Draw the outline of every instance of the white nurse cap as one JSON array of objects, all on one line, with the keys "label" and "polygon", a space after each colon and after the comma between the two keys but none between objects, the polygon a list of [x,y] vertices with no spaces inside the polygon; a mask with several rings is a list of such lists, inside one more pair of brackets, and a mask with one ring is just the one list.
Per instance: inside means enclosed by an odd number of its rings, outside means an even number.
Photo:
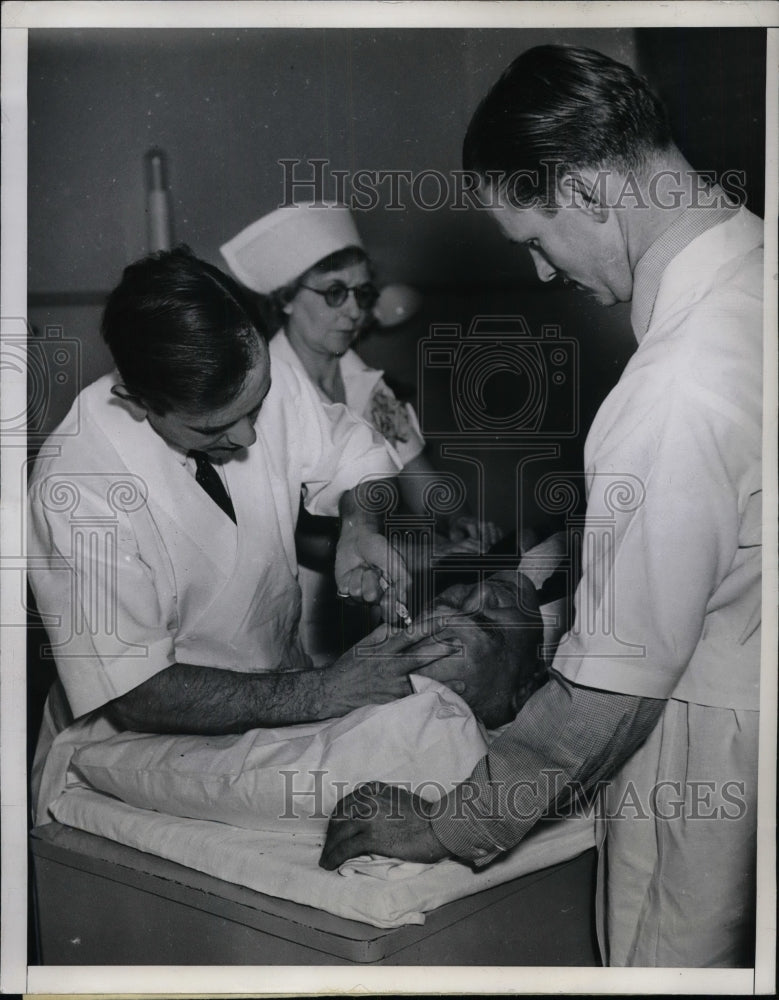
[{"label": "white nurse cap", "polygon": [[363,246],[349,209],[344,205],[332,203],[300,203],[277,209],[251,224],[222,246],[219,250],[232,271],[241,282],[256,292],[267,294],[293,281],[325,257],[349,246]]}]

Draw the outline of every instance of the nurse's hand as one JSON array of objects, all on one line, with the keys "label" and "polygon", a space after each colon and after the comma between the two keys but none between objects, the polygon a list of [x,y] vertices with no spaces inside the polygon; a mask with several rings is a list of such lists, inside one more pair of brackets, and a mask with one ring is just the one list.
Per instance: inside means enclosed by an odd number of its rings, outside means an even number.
[{"label": "nurse's hand", "polygon": [[[462,662],[450,656],[453,647],[445,642],[431,644],[427,636],[417,637],[402,629],[393,629],[383,624],[357,643],[330,666],[320,671],[322,687],[319,697],[318,719],[338,717],[364,705],[381,704],[410,695],[413,689],[407,676],[441,660],[442,664],[435,678],[459,693],[465,691]],[[421,641],[423,648],[417,649]]]},{"label": "nurse's hand", "polygon": [[471,515],[462,515],[451,520],[449,524],[449,542],[460,543],[469,541],[478,542],[484,552],[488,551],[494,545],[503,538],[504,532],[498,525],[488,521],[480,521]]},{"label": "nurse's hand", "polygon": [[400,787],[388,785],[375,781],[359,786],[339,802],[331,817],[319,866],[332,871],[350,858],[365,854],[374,854],[416,862],[430,863],[449,857],[449,852],[436,837],[428,817],[431,806],[422,799]]},{"label": "nurse's hand", "polygon": [[476,538],[466,537],[456,541],[440,536],[436,536],[434,543],[434,558],[446,558],[453,555],[480,555],[484,552],[480,539]]},{"label": "nurse's hand", "polygon": [[335,563],[335,580],[339,596],[380,606],[383,620],[395,624],[398,619],[398,604],[407,605],[410,579],[406,565],[401,555],[392,547],[382,535],[363,526],[344,526],[337,547]]}]

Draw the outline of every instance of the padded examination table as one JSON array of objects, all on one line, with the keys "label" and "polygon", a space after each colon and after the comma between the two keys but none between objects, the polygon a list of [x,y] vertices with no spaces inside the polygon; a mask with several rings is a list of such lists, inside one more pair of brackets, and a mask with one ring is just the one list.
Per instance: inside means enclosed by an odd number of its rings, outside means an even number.
[{"label": "padded examination table", "polygon": [[[536,830],[512,852],[477,874],[451,861],[411,877],[393,872],[384,883],[364,871],[342,879],[317,867],[321,843],[302,835],[262,834],[202,820],[185,820],[135,808],[110,796],[75,786],[63,794],[51,810],[57,821],[33,829],[31,841],[36,890],[40,960],[45,965],[343,965],[365,963],[394,965],[591,966],[600,964],[594,930],[595,835],[592,821],[579,817]],[[542,545],[538,550],[544,576],[549,574]]]},{"label": "padded examination table", "polygon": [[172,862],[55,822],[33,829],[31,842],[36,885],[41,964],[53,965],[344,965],[362,963],[394,965],[532,965],[591,966],[599,964],[593,929],[594,849],[589,849],[569,860],[446,904],[426,914],[425,924],[382,929],[232,884]]}]

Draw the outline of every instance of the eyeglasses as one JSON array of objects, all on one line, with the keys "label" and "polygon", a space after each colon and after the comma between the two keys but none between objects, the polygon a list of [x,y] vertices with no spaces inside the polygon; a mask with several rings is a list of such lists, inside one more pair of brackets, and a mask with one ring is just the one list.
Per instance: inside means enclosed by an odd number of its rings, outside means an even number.
[{"label": "eyeglasses", "polygon": [[354,298],[357,305],[361,310],[368,310],[373,308],[379,297],[379,290],[370,282],[355,286],[347,286],[343,282],[335,281],[325,289],[319,289],[304,285],[299,286],[315,293],[323,297],[327,305],[332,308],[338,308],[346,302],[350,291],[354,294]]}]

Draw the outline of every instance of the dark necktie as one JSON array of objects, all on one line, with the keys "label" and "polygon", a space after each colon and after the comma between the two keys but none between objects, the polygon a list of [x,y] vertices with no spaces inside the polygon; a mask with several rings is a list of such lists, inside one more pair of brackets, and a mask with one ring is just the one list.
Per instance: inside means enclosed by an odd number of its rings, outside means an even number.
[{"label": "dark necktie", "polygon": [[188,453],[196,462],[196,473],[195,478],[197,482],[220,508],[230,517],[233,522],[237,523],[232,502],[221,479],[205,453],[193,450]]}]

